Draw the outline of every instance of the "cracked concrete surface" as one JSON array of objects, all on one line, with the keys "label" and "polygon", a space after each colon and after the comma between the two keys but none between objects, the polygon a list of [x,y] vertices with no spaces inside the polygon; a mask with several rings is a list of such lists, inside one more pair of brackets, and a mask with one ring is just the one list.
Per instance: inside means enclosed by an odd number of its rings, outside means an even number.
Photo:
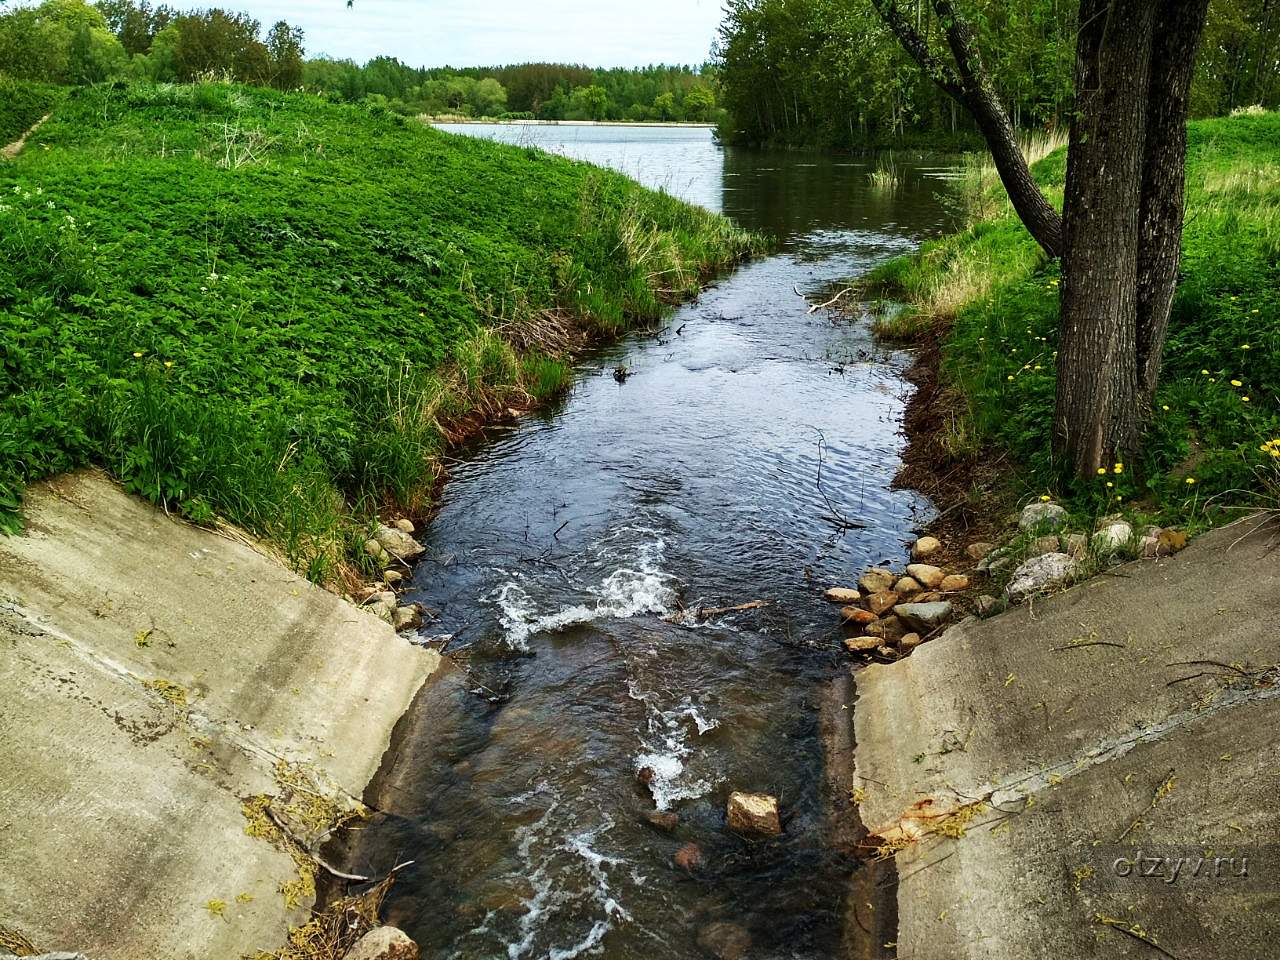
[{"label": "cracked concrete surface", "polygon": [[45,483],[28,494],[26,534],[0,540],[0,925],[15,927],[44,950],[79,950],[98,960],[221,960],[281,946],[288,921],[305,913],[287,910],[278,886],[297,876],[289,855],[245,834],[242,799],[277,790],[276,763],[298,764],[338,798],[359,798],[380,763],[397,720],[440,661],[436,655],[414,648],[383,622],[299,578],[245,544],[176,521],[126,494],[99,473],[87,471]]},{"label": "cracked concrete surface", "polygon": [[[1064,593],[988,621],[963,624],[896,664],[869,667],[857,674],[855,774],[851,786],[863,792],[862,819],[874,833],[921,828],[929,835],[899,852],[897,956],[914,960],[1064,957],[1230,957],[1248,960],[1280,957],[1280,672],[1280,559],[1277,528],[1254,521],[1209,533],[1176,557],[1132,564]],[[1145,877],[1124,866],[1142,852],[1147,857],[1246,859],[1249,877],[1172,875]],[[903,825],[902,816],[914,807],[925,814]]]}]

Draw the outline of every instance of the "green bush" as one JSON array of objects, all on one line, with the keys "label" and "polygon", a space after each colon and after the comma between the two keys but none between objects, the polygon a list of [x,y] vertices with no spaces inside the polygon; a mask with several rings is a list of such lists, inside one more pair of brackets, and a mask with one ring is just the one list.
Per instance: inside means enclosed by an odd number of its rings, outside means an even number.
[{"label": "green bush", "polygon": [[64,94],[63,89],[55,86],[11,79],[0,74],[0,147],[16,141],[39,120],[48,113]]}]

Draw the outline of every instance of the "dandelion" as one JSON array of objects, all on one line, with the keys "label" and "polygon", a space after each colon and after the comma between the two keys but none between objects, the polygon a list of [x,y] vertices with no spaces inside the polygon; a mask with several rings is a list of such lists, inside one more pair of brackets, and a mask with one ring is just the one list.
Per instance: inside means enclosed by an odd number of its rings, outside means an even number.
[{"label": "dandelion", "polygon": [[1216,378],[1212,377],[1207,381],[1211,384],[1213,384],[1217,382]]},{"label": "dandelion", "polygon": [[1162,406],[1162,410],[1166,411],[1167,413],[1170,409],[1170,406],[1166,404]]},{"label": "dandelion", "polygon": [[1249,403],[1250,401],[1250,397],[1248,396],[1244,396],[1240,399],[1245,403]]},{"label": "dandelion", "polygon": [[1243,383],[1239,380],[1233,378],[1230,382],[1233,387],[1242,387]]},{"label": "dandelion", "polygon": [[1008,381],[1013,381],[1015,380],[1015,376],[1010,374],[1007,378]]},{"label": "dandelion", "polygon": [[1186,485],[1194,485],[1198,481],[1193,477],[1187,477],[1185,481]]},{"label": "dandelion", "polygon": [[1114,474],[1122,474],[1124,471],[1124,464],[1118,461],[1114,466]]},{"label": "dandelion", "polygon": [[1039,371],[1043,368],[1042,367],[1041,365],[1035,365],[1034,368],[1035,371]]},{"label": "dandelion", "polygon": [[1105,486],[1109,489],[1113,489],[1114,487],[1114,483],[1110,481],[1108,481]]},{"label": "dandelion", "polygon": [[1114,498],[1116,502],[1120,502],[1123,501],[1123,496],[1118,494]]},{"label": "dandelion", "polygon": [[1251,350],[1251,345],[1247,343],[1241,345],[1240,349],[1246,351]]},{"label": "dandelion", "polygon": [[174,361],[165,361],[163,366],[167,369],[171,369],[174,365]]},{"label": "dandelion", "polygon": [[1201,374],[1205,376],[1209,376],[1210,375],[1210,371],[1206,369],[1202,369]]},{"label": "dandelion", "polygon": [[144,356],[143,352],[136,351],[132,354],[134,358],[141,358]]},{"label": "dandelion", "polygon": [[1106,475],[1107,471],[1105,467],[1100,467],[1097,471],[1098,475]]},{"label": "dandelion", "polygon": [[1252,315],[1257,315],[1260,313],[1259,309],[1252,309],[1251,312]]},{"label": "dandelion", "polygon": [[1043,502],[1047,503],[1051,501],[1051,497],[1048,495],[1042,495],[1040,499]]}]

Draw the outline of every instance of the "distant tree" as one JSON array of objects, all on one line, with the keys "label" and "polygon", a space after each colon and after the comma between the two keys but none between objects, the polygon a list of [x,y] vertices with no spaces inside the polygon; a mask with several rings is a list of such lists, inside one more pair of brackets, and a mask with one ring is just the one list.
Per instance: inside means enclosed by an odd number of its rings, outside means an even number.
[{"label": "distant tree", "polygon": [[225,75],[243,82],[263,84],[269,80],[271,72],[271,59],[266,47],[259,39],[260,23],[247,14],[215,9],[181,15],[174,22],[178,32],[178,41],[174,52],[177,78],[185,82],[209,75],[218,76]]},{"label": "distant tree", "polygon": [[688,120],[705,122],[711,118],[716,106],[715,93],[707,86],[695,86],[684,97],[684,112]]},{"label": "distant tree", "polygon": [[609,97],[607,92],[602,86],[594,85],[579,88],[574,91],[571,98],[575,112],[580,114],[582,118],[599,121],[606,119],[609,106]]},{"label": "distant tree", "polygon": [[653,107],[656,117],[663,121],[671,121],[677,119],[677,108],[674,94],[668,91],[658,95],[653,102]]},{"label": "distant tree", "polygon": [[156,35],[174,19],[175,13],[165,4],[153,9],[146,0],[135,3],[131,0],[101,0],[95,6],[104,16],[110,30],[114,33],[130,56],[148,53]]},{"label": "distant tree", "polygon": [[303,41],[304,37],[302,29],[293,27],[283,20],[273,25],[268,33],[265,44],[271,65],[271,85],[281,90],[293,90],[302,85],[304,57]]},{"label": "distant tree", "polygon": [[506,90],[498,80],[492,77],[487,77],[477,82],[472,93],[472,104],[475,116],[488,117],[497,117],[508,110],[508,95]]}]

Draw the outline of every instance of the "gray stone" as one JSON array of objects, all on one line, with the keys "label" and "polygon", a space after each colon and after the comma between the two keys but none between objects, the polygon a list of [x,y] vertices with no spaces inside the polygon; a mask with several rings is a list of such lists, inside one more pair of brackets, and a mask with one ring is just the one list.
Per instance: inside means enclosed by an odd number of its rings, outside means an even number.
[{"label": "gray stone", "polygon": [[416,559],[426,552],[424,547],[411,536],[403,531],[392,527],[380,526],[374,536],[375,541],[390,555],[402,561],[410,561]]},{"label": "gray stone", "polygon": [[370,931],[361,938],[346,956],[345,960],[419,960],[420,952],[417,944],[398,928],[387,926],[380,926]]},{"label": "gray stone", "polygon": [[1009,548],[1002,547],[989,552],[979,563],[977,569],[981,573],[987,573],[998,572],[1013,566],[1016,560]]},{"label": "gray stone", "polygon": [[1068,513],[1064,508],[1054,502],[1036,502],[1026,506],[1019,517],[1019,527],[1023,532],[1054,531],[1061,529],[1067,523]]},{"label": "gray stone", "polygon": [[986,595],[978,597],[975,603],[975,610],[978,616],[984,618],[989,617],[1001,612],[1003,606],[1003,602],[994,596]]},{"label": "gray stone", "polygon": [[365,542],[364,547],[365,553],[371,558],[380,562],[387,562],[391,557],[380,542],[375,539],[371,539]]},{"label": "gray stone", "polygon": [[1075,574],[1077,569],[1077,563],[1064,553],[1052,553],[1030,559],[1017,568],[1005,591],[1006,598],[1011,602],[1018,603],[1037,593],[1066,585]]},{"label": "gray stone", "polygon": [[1116,521],[1099,530],[1092,538],[1093,548],[1100,554],[1108,555],[1116,552],[1127,546],[1133,538],[1133,528],[1125,521]]},{"label": "gray stone", "polygon": [[952,616],[953,606],[949,601],[938,601],[940,602],[901,604],[896,607],[894,613],[910,630],[923,634],[928,634],[944,624]]},{"label": "gray stone", "polygon": [[395,608],[391,623],[398,633],[420,628],[423,624],[423,616],[421,608],[417,603]]}]

